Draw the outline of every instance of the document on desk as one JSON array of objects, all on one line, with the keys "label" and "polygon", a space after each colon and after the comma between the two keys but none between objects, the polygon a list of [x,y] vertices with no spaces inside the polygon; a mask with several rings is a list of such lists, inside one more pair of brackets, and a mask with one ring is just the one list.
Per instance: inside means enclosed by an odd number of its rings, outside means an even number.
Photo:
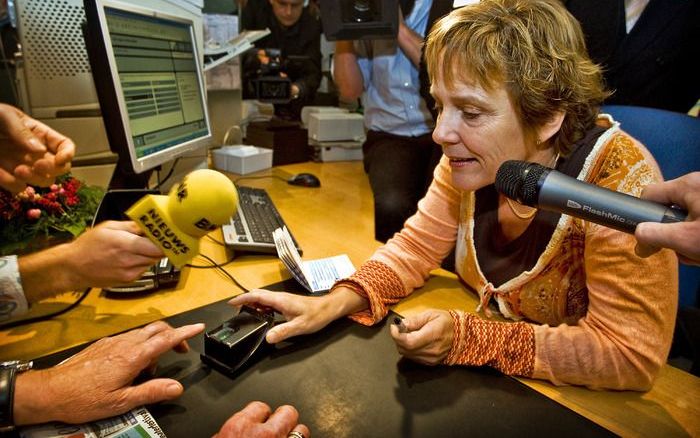
[{"label": "document on desk", "polygon": [[26,427],[19,430],[19,437],[24,438],[165,438],[165,434],[145,407],[140,407],[121,415],[90,423],[74,425],[55,422],[34,426]]},{"label": "document on desk", "polygon": [[355,272],[355,268],[348,256],[344,254],[332,257],[307,261],[303,261],[293,242],[293,240],[286,227],[276,229],[273,233],[273,236],[279,257],[296,280],[306,289],[310,292],[316,294],[327,292],[337,280],[344,278]]}]

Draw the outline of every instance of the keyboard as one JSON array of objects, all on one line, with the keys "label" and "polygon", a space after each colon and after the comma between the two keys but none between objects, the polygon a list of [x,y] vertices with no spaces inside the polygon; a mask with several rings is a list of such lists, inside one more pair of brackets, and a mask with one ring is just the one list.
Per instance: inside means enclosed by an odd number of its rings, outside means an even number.
[{"label": "keyboard", "polygon": [[[273,238],[273,231],[286,225],[283,219],[266,191],[262,189],[243,186],[237,186],[239,199],[237,212],[229,224],[222,227],[224,240],[227,245],[238,251],[268,254],[278,254]],[[292,234],[293,243],[301,255],[302,251]]]}]

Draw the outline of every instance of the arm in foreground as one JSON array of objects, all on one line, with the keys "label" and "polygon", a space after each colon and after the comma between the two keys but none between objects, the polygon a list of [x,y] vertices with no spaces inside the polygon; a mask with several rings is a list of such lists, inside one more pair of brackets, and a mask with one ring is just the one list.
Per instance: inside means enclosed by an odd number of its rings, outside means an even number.
[{"label": "arm in foreground", "polygon": [[59,245],[40,252],[19,258],[18,262],[23,287],[27,301],[31,303],[59,293],[91,287],[103,287],[126,283],[135,280],[146,270],[163,257],[162,250],[149,240],[141,235],[141,231],[133,221],[106,221],[89,230],[70,243]]},{"label": "arm in foreground", "polygon": [[181,352],[189,351],[186,340],[202,332],[204,324],[196,324],[174,328],[161,320],[143,327],[115,336],[101,339],[62,363],[51,368],[40,370],[32,370],[18,375],[15,388],[14,407],[14,421],[16,425],[37,424],[52,421],[59,421],[67,423],[83,423],[121,414],[139,406],[176,398],[182,393],[183,387],[178,381],[166,378],[155,378],[137,385],[131,384],[142,371],[155,368],[159,356],[172,349]]}]

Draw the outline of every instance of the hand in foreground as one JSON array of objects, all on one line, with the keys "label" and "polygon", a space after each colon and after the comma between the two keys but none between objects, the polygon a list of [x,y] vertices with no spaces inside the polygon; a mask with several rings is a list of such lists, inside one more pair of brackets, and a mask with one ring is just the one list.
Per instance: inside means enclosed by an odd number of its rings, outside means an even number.
[{"label": "hand in foreground", "polygon": [[155,378],[133,387],[132,381],[144,370],[154,368],[160,355],[172,349],[183,353],[189,349],[186,340],[202,332],[204,324],[196,324],[173,328],[161,320],[116,336],[101,339],[64,362],[52,368],[23,373],[18,376],[15,390],[14,419],[16,425],[35,424],[50,421],[59,421],[69,423],[83,423],[124,413],[132,408],[178,397],[183,391],[182,385],[176,380],[164,378]]},{"label": "hand in foreground", "polygon": [[70,171],[70,163],[75,153],[75,145],[70,139],[38,121],[28,116],[18,109],[8,105],[0,104],[0,186],[14,193],[18,192],[24,189],[28,183],[43,186],[48,186],[54,181],[55,177]]},{"label": "hand in foreground", "polygon": [[89,230],[68,245],[65,251],[65,257],[72,269],[66,270],[74,275],[68,290],[80,289],[86,287],[104,287],[127,283],[139,278],[142,273],[161,259],[164,255],[161,249],[143,235],[141,230],[134,221],[106,221]]},{"label": "hand in foreground", "polygon": [[279,407],[273,414],[268,405],[262,402],[256,401],[250,403],[242,410],[230,417],[217,434],[213,438],[286,438],[293,430],[305,438],[310,438],[310,431],[304,424],[298,424],[298,413],[294,407],[287,405]]},{"label": "hand in foreground", "polygon": [[289,293],[275,292],[259,289],[233,297],[228,303],[234,306],[246,305],[256,308],[271,308],[280,313],[286,318],[287,322],[277,325],[268,331],[266,337],[267,342],[274,344],[293,336],[312,333],[316,332],[335,319],[335,317],[322,297],[307,297]]},{"label": "hand in foreground", "polygon": [[452,347],[453,335],[453,320],[448,311],[438,310],[428,310],[419,314],[402,319],[407,332],[400,333],[397,324],[391,324],[390,333],[396,344],[398,352],[402,355],[421,364],[432,365],[440,364],[447,356]]},{"label": "hand in foreground", "polygon": [[685,222],[664,224],[656,223],[639,223],[634,234],[638,241],[636,252],[640,257],[646,257],[656,252],[661,247],[669,248],[677,252],[680,261],[687,264],[700,265],[700,172],[694,172],[672,180],[657,184],[651,184],[643,189],[642,198],[666,204],[676,204],[688,211],[688,218]]}]

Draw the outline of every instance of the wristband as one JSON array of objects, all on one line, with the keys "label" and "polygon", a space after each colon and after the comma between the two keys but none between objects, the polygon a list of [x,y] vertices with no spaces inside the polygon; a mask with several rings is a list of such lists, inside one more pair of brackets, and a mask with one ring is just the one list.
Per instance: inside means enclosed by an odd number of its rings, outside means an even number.
[{"label": "wristband", "polygon": [[33,362],[13,361],[0,362],[0,433],[8,432],[14,430],[13,411],[14,393],[16,377],[18,373],[31,369]]},{"label": "wristband", "polygon": [[13,412],[14,387],[16,375],[16,369],[11,367],[6,368],[0,368],[0,432],[6,432],[14,429],[14,425],[12,416]]}]

